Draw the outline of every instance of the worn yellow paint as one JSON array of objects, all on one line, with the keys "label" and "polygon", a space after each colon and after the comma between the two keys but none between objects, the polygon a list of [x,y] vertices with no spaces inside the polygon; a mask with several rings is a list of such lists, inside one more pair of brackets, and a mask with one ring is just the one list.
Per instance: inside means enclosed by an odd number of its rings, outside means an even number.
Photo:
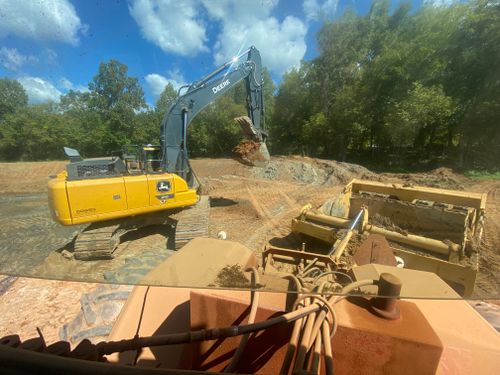
[{"label": "worn yellow paint", "polygon": [[487,195],[483,193],[468,192],[453,190],[416,186],[406,186],[394,183],[383,183],[375,181],[370,181],[354,179],[344,188],[344,193],[367,191],[373,193],[386,194],[397,198],[401,200],[411,202],[417,199],[470,207],[484,211],[486,204],[486,199]]},{"label": "worn yellow paint", "polygon": [[[177,175],[168,173],[116,177],[68,181],[66,172],[62,172],[49,181],[48,187],[49,193],[49,205],[54,219],[64,225],[74,225],[108,220],[193,205],[197,202],[199,198],[195,189],[190,189],[185,181]],[[157,191],[157,184],[160,180],[166,182],[171,188],[167,191]]]}]

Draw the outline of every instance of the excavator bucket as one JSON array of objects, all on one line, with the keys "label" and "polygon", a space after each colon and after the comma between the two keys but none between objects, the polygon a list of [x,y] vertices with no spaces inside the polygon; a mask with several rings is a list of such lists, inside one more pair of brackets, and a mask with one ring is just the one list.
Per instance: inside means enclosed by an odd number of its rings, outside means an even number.
[{"label": "excavator bucket", "polygon": [[237,145],[233,150],[235,153],[244,163],[259,167],[263,167],[266,166],[270,159],[269,152],[265,143],[257,141],[259,138],[258,132],[252,123],[251,119],[246,116],[242,116],[234,119],[240,125],[244,133],[249,139],[244,140]]},{"label": "excavator bucket", "polygon": [[261,143],[251,140],[244,140],[237,145],[233,150],[236,154],[244,163],[259,167],[264,167],[269,162],[270,158],[269,153],[267,147],[265,143]]}]

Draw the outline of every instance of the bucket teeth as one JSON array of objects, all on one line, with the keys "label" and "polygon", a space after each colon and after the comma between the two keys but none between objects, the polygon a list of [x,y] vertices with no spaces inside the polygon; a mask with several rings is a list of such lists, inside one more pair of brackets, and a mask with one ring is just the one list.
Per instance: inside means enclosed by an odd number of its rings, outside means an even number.
[{"label": "bucket teeth", "polygon": [[247,137],[251,139],[254,139],[258,137],[258,135],[253,124],[251,119],[247,116],[239,116],[241,117],[234,118],[235,122],[240,126]]}]

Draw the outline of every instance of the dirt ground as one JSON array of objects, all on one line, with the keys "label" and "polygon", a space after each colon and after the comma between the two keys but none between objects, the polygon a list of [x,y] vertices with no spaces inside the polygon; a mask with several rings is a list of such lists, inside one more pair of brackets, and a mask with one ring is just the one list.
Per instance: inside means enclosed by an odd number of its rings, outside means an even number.
[{"label": "dirt ground", "polygon": [[[318,206],[341,191],[342,187],[353,178],[400,182],[409,185],[422,185],[488,193],[487,210],[483,248],[476,291],[478,296],[497,298],[500,294],[500,181],[474,181],[444,168],[421,174],[375,174],[358,165],[299,157],[273,157],[267,168],[255,168],[243,165],[231,159],[194,159],[191,163],[211,200],[210,223],[210,235],[216,238],[218,231],[225,231],[228,239],[242,243],[259,254],[267,242],[280,246],[297,245],[289,236],[291,219],[298,215],[302,206],[308,203]],[[67,248],[81,227],[63,227],[53,222],[48,212],[46,200],[46,185],[48,178],[63,169],[66,162],[42,162],[38,163],[0,163],[0,274],[22,274],[37,277],[48,277],[55,272],[64,280],[85,280],[95,282],[134,283],[146,272],[165,259],[173,252],[167,248],[167,234],[164,228],[152,227],[140,236],[128,235],[118,249],[118,257],[111,261],[80,262],[64,259],[55,251]],[[57,340],[57,327],[70,320],[79,309],[80,295],[94,288],[93,284],[24,278],[4,278],[0,277],[0,337],[15,332],[25,338],[35,336],[38,325],[50,342]]]}]

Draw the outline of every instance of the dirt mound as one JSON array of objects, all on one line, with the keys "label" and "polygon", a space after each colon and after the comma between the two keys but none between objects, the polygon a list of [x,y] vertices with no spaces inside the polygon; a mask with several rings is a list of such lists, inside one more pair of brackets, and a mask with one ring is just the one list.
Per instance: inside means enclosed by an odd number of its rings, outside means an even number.
[{"label": "dirt mound", "polygon": [[395,224],[389,217],[381,215],[377,213],[374,215],[369,217],[369,223],[386,229],[395,232],[405,235],[405,236],[408,235],[408,231],[405,229],[403,229]]},{"label": "dirt mound", "polygon": [[254,177],[264,179],[292,182],[303,184],[318,185],[325,185],[330,186],[344,184],[355,178],[373,178],[374,174],[364,167],[354,164],[294,156],[296,157],[274,157],[265,168],[253,170]]},{"label": "dirt mound", "polygon": [[217,276],[214,284],[212,285],[214,286],[226,288],[249,288],[249,282],[239,265],[228,265],[221,270]]},{"label": "dirt mound", "polygon": [[406,186],[424,186],[438,188],[457,190],[464,190],[468,180],[463,176],[455,173],[449,168],[442,167],[431,171],[422,173],[400,174],[384,173],[379,176],[380,180],[402,180]]}]

